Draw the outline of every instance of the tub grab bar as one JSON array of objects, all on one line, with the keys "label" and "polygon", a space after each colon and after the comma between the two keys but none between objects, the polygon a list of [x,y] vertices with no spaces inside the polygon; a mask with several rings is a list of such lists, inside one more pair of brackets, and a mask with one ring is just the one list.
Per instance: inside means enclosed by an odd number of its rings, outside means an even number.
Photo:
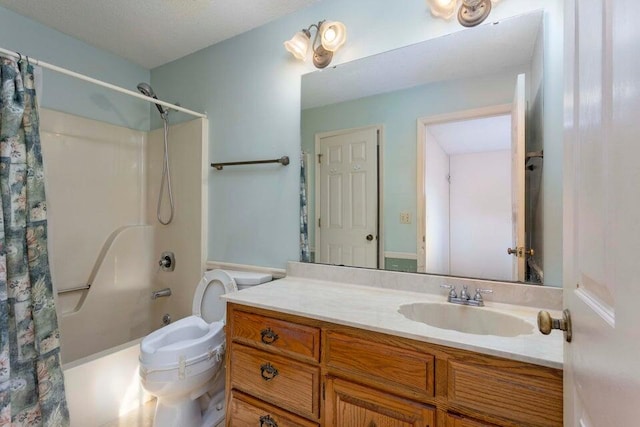
[{"label": "tub grab bar", "polygon": [[89,285],[86,285],[77,287],[71,288],[69,288],[61,290],[58,290],[57,293],[58,295],[67,293],[79,291],[86,290],[90,289],[91,286]]}]

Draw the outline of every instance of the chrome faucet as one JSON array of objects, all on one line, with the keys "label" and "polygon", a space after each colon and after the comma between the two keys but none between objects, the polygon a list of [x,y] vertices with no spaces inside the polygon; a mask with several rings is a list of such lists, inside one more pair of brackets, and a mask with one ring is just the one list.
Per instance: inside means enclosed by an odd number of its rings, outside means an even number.
[{"label": "chrome faucet", "polygon": [[164,288],[164,289],[153,291],[151,295],[151,299],[154,300],[160,297],[167,297],[172,295],[171,289],[169,288]]},{"label": "chrome faucet", "polygon": [[449,290],[447,301],[455,304],[475,306],[480,307],[484,306],[484,300],[482,294],[489,294],[494,292],[490,289],[483,289],[477,288],[475,294],[472,299],[469,294],[467,285],[464,284],[459,296],[458,295],[455,286],[443,284],[439,287]]}]

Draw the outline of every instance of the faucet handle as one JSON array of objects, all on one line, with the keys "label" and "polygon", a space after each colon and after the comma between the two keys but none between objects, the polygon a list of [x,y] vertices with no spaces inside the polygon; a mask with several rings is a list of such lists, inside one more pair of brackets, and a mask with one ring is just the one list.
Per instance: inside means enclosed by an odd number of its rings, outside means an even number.
[{"label": "faucet handle", "polygon": [[440,287],[449,290],[449,298],[457,298],[457,294],[455,286],[446,284],[441,284]]},{"label": "faucet handle", "polygon": [[489,289],[485,289],[477,288],[476,291],[474,298],[475,301],[482,302],[483,300],[482,294],[489,294],[493,293],[493,290]]}]

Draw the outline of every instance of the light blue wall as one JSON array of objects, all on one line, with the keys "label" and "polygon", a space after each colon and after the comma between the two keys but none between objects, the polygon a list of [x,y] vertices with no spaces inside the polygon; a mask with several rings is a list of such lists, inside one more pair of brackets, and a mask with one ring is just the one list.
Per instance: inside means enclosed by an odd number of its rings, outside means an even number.
[{"label": "light blue wall", "polygon": [[[117,85],[135,90],[137,83],[150,80],[150,71],[106,51],[95,48],[74,38],[52,29],[0,6],[0,47],[11,50]],[[40,105],[44,107],[139,130],[149,130],[150,105],[143,101],[121,94],[44,69],[43,88]]]},{"label": "light blue wall", "polygon": [[[495,105],[512,103],[517,74],[528,72],[527,67],[523,66],[497,74],[466,79],[445,81],[322,107],[306,109],[301,114],[302,145],[305,152],[315,153],[315,133],[383,124],[384,149],[383,153],[384,165],[383,179],[385,252],[402,252],[416,254],[417,216],[416,194],[417,190],[416,168],[417,138],[416,122],[419,118]],[[401,211],[411,212],[412,224],[401,224],[398,219]],[[313,199],[315,161],[310,169],[310,199]],[[314,224],[314,206],[310,206],[309,224]],[[314,242],[314,228],[310,227],[310,244]]]},{"label": "light blue wall", "polygon": [[544,70],[543,80],[544,90],[543,108],[544,134],[544,154],[543,195],[544,217],[543,221],[544,233],[544,282],[549,285],[562,287],[563,265],[560,261],[552,264],[546,260],[562,260],[563,246],[563,177],[564,148],[563,139],[564,121],[564,101],[563,97],[564,53],[563,47],[564,27],[564,2],[552,2],[547,6],[545,23]]},{"label": "light blue wall", "polygon": [[[163,98],[176,101],[192,109],[208,112],[210,121],[209,157],[211,161],[223,161],[271,158],[289,155],[293,164],[284,168],[277,166],[239,167],[211,172],[209,182],[209,232],[208,258],[213,260],[284,268],[287,260],[298,260],[299,201],[300,105],[300,76],[315,69],[311,64],[298,62],[285,51],[281,44],[301,28],[325,18],[344,22],[348,29],[348,42],[333,60],[337,64],[418,42],[463,29],[459,24],[432,18],[423,0],[325,0],[313,6],[153,70],[150,78],[155,89]],[[556,4],[562,4],[562,0],[511,0],[498,3],[490,16],[495,20]],[[547,98],[562,107],[562,89]],[[559,128],[548,131],[561,139],[561,123]],[[561,82],[562,72],[549,77]],[[172,120],[184,120],[185,116],[174,114]],[[153,127],[159,126],[159,120],[152,115]],[[556,84],[549,86],[554,90],[558,89]],[[562,212],[560,199],[558,212]]]}]

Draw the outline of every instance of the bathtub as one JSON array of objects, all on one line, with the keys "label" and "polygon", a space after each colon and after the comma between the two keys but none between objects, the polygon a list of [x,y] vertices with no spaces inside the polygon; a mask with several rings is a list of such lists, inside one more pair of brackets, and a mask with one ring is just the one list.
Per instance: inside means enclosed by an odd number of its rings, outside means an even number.
[{"label": "bathtub", "polygon": [[152,287],[152,262],[149,258],[153,239],[152,226],[124,226],[108,240],[98,262],[95,276],[89,289],[59,294],[57,304],[61,343],[61,349],[67,401],[69,406],[72,427],[97,427],[116,420],[131,411],[139,408],[152,398],[140,386],[138,370],[139,344],[143,337],[161,325],[159,321],[154,322],[150,295]]},{"label": "bathtub", "polygon": [[140,407],[153,398],[143,390],[140,384],[138,372],[139,339],[115,347],[63,365],[67,401],[69,408],[71,420],[71,427],[97,427],[117,419],[127,413]]}]

